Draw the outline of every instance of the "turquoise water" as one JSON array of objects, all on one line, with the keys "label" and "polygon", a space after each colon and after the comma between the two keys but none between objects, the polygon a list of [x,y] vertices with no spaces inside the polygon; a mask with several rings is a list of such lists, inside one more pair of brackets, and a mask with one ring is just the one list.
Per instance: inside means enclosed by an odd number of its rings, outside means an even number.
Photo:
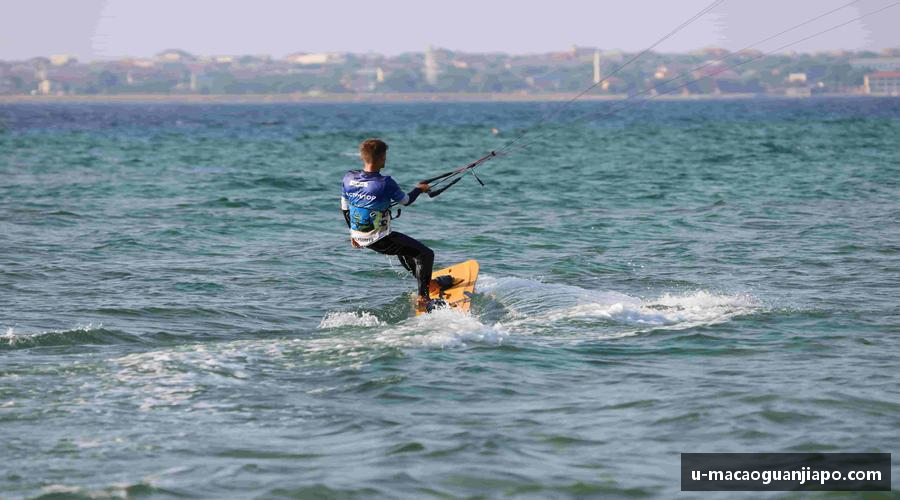
[{"label": "turquoise water", "polygon": [[[487,188],[468,178],[443,195],[406,208],[394,227],[433,246],[440,266],[475,257],[483,270],[472,313],[411,317],[409,296],[415,285],[398,264],[370,251],[351,249],[338,202],[340,177],[357,164],[356,145],[367,136],[380,136],[391,144],[388,170],[403,186],[471,160],[503,144],[554,107],[550,104],[144,105],[0,105],[0,480],[1,497],[315,498],[430,497],[670,497],[679,493],[680,452],[899,451],[900,436],[900,99],[845,99],[652,102],[611,118],[570,126],[549,125],[550,136],[516,155],[488,162],[479,172]],[[614,105],[594,102],[573,105],[558,121]]]}]

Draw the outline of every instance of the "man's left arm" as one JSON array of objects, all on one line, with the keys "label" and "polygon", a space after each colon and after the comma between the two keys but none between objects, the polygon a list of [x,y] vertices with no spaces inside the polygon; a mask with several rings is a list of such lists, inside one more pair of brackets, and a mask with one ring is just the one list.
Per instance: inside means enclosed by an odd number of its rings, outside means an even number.
[{"label": "man's left arm", "polygon": [[404,193],[397,184],[393,182],[395,188],[394,193],[391,197],[393,201],[404,206],[409,206],[417,199],[420,194],[427,192],[430,188],[427,183],[420,183],[408,193]]}]

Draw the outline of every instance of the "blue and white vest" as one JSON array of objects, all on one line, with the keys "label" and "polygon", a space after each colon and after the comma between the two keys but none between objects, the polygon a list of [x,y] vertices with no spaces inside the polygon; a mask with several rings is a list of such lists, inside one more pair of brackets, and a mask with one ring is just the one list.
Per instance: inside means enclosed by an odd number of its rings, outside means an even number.
[{"label": "blue and white vest", "polygon": [[383,176],[379,173],[367,172],[359,170],[351,170],[343,177],[341,202],[342,210],[349,210],[351,237],[361,246],[368,246],[390,234],[391,213],[390,209],[392,202],[403,203],[407,196],[390,176]]}]

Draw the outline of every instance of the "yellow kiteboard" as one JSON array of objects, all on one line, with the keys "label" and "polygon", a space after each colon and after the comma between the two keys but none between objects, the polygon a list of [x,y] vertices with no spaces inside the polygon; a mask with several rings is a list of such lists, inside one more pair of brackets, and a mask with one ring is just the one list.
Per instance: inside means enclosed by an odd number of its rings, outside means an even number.
[{"label": "yellow kiteboard", "polygon": [[[470,260],[442,269],[433,271],[429,292],[432,299],[442,299],[452,308],[463,312],[468,311],[471,305],[471,295],[473,294],[479,270],[479,264],[474,260]],[[417,308],[416,315],[425,314],[426,310]]]}]

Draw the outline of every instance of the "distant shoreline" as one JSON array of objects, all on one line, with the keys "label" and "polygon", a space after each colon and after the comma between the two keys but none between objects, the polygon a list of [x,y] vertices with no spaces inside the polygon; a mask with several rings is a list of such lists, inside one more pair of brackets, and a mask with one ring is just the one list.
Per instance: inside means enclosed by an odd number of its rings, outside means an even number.
[{"label": "distant shoreline", "polygon": [[[383,94],[323,94],[319,95],[299,94],[252,94],[234,95],[224,94],[208,95],[186,94],[128,94],[106,95],[8,95],[0,96],[0,104],[25,103],[146,103],[205,104],[232,103],[236,104],[297,103],[390,103],[465,102],[551,102],[566,101],[575,97],[576,93],[521,94],[502,93],[387,93]],[[746,94],[735,93],[715,95],[665,95],[653,98],[660,100],[698,101],[764,98],[785,99],[807,99],[812,97],[805,96]],[[623,100],[628,97],[623,94],[615,95],[584,95],[578,100],[605,101]],[[891,97],[865,94],[825,94],[820,97]]]}]

